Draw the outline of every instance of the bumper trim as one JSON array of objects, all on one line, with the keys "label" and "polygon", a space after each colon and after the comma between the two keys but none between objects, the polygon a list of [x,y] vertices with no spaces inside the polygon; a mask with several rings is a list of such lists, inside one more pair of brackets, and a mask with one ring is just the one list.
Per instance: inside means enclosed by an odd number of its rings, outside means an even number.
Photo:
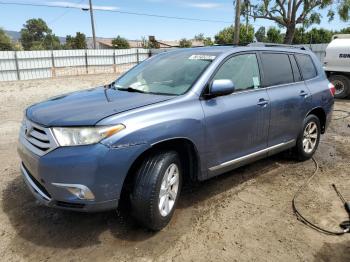
[{"label": "bumper trim", "polygon": [[23,162],[21,165],[21,170],[24,178],[28,185],[32,187],[32,189],[36,191],[41,197],[48,201],[51,201],[51,198],[44,193],[34,182],[30,177],[28,173],[24,167]]},{"label": "bumper trim", "polygon": [[[67,190],[72,194],[79,198],[79,199],[86,200],[94,200],[95,198],[94,194],[92,192],[87,186],[80,184],[74,184],[56,183],[50,183],[53,185],[58,187],[63,188]],[[76,190],[77,189],[80,191],[76,192]]]}]

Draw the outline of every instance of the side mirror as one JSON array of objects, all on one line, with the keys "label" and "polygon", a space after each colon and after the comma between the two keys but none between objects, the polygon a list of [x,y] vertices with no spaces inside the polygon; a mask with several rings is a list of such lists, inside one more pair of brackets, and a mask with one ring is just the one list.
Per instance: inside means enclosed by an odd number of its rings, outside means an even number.
[{"label": "side mirror", "polygon": [[215,80],[211,83],[209,92],[209,96],[221,96],[228,95],[234,92],[235,91],[235,87],[233,82],[231,81],[233,80],[225,79],[217,79],[219,80]]}]

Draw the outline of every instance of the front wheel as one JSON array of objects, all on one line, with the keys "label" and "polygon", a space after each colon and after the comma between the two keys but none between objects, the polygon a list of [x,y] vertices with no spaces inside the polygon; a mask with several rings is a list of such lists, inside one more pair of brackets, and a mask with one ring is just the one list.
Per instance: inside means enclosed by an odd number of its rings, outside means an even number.
[{"label": "front wheel", "polygon": [[301,132],[298,137],[296,145],[294,149],[297,158],[301,161],[307,160],[311,158],[315,152],[318,146],[320,139],[321,130],[320,126],[320,122],[317,116],[313,115],[308,115],[305,119],[304,121],[303,128]]},{"label": "front wheel", "polygon": [[167,225],[172,218],[180,193],[182,182],[182,166],[178,154],[174,151],[169,151],[156,154],[152,154],[145,159],[136,173],[133,188],[130,199],[131,199],[132,212],[135,219],[140,222],[143,226],[156,231],[161,229]]}]

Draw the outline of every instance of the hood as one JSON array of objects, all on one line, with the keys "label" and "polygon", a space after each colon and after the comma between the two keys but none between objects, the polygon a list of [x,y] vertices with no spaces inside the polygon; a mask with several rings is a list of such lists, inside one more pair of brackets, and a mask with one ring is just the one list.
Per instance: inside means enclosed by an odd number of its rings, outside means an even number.
[{"label": "hood", "polygon": [[174,96],[158,95],[132,92],[120,91],[113,89],[106,89],[103,87],[96,88],[72,93],[55,97],[43,102],[30,106],[26,112],[27,118],[36,123],[46,126],[88,126],[95,125],[97,122],[106,117],[133,109],[153,104],[171,99]]}]

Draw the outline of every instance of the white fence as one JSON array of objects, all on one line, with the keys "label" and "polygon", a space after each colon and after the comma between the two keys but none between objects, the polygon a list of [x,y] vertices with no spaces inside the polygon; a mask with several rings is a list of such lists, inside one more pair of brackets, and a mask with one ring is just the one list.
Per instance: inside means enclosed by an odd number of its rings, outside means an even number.
[{"label": "white fence", "polygon": [[[42,51],[0,51],[0,81],[27,80],[41,78],[47,78],[59,76],[103,73],[122,73],[136,64],[144,60],[153,54],[165,51],[165,49],[157,49],[153,50],[143,49],[127,49],[119,50],[105,49],[93,50],[89,49],[87,50],[64,50]],[[323,64],[327,44],[313,44],[311,45],[303,45],[308,47],[315,53]]]},{"label": "white fence", "polygon": [[64,50],[42,51],[0,51],[0,81],[26,80],[31,79],[56,77],[57,76],[102,73],[119,73],[123,72],[141,61],[145,60],[150,54],[148,49],[128,49],[118,50],[106,49],[104,50]]}]

